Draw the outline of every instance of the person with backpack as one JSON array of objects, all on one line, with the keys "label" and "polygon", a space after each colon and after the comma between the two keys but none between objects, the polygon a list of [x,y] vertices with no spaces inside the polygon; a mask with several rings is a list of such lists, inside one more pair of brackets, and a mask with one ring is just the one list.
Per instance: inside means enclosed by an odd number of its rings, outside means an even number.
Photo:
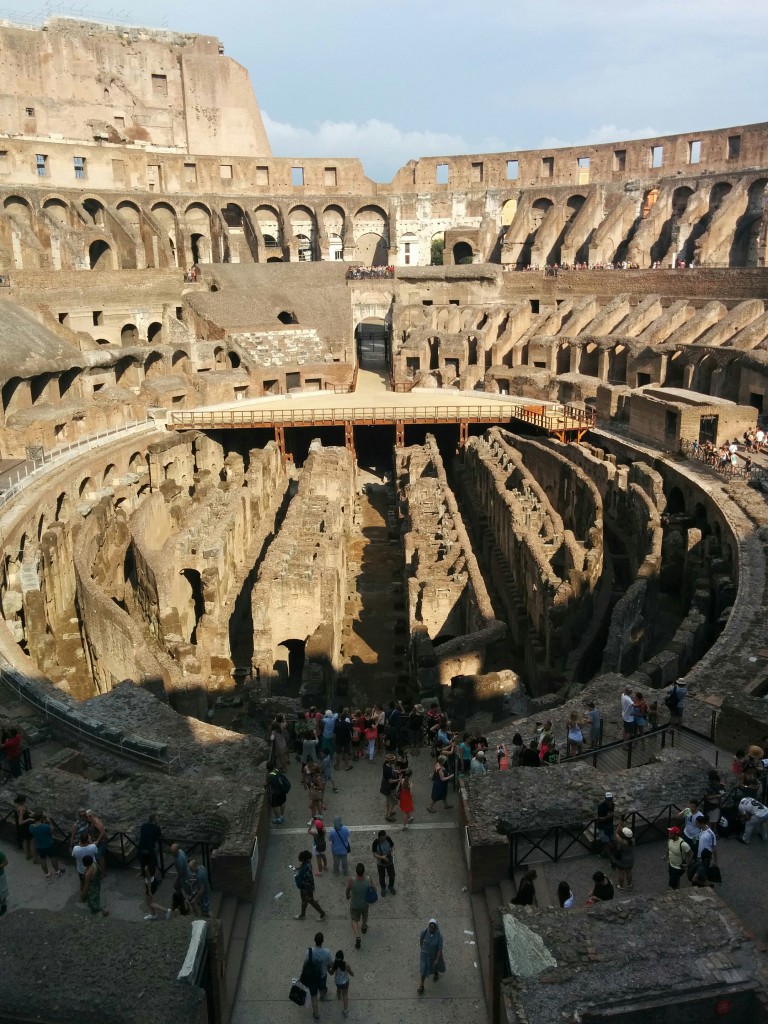
[{"label": "person with backpack", "polygon": [[354,972],[349,964],[345,961],[343,949],[336,952],[334,960],[329,969],[329,973],[333,975],[337,993],[337,999],[342,999],[343,1003],[343,1008],[342,1013],[345,1018],[348,1016],[349,981],[350,977],[354,976]]},{"label": "person with backpack", "polygon": [[308,950],[305,956],[304,965],[309,964],[310,957],[315,964],[319,967],[319,974],[318,987],[320,999],[323,1000],[327,997],[327,987],[328,975],[333,960],[333,956],[328,948],[324,948],[324,934],[321,932],[317,932],[314,937],[315,946]]},{"label": "person with backpack", "polygon": [[355,876],[348,879],[345,895],[350,904],[350,914],[352,931],[355,936],[355,948],[359,950],[361,946],[361,934],[368,932],[369,892],[373,894],[370,899],[370,903],[379,898],[378,894],[370,878],[366,875],[364,863],[357,863],[355,871]]},{"label": "person with backpack", "polygon": [[278,771],[276,764],[271,760],[267,764],[268,775],[267,773],[266,787],[269,793],[273,815],[272,824],[285,824],[285,806],[287,795],[291,787],[290,781],[282,771]]},{"label": "person with backpack", "polygon": [[307,906],[312,906],[320,915],[321,921],[326,917],[326,913],[317,902],[314,895],[315,889],[315,884],[312,866],[312,853],[308,850],[302,850],[298,857],[300,866],[295,874],[294,879],[296,886],[299,890],[301,899],[301,909],[299,914],[294,916],[294,920],[305,920]]},{"label": "person with backpack", "polygon": [[320,1021],[318,997],[322,973],[320,962],[316,960],[312,947],[308,947],[299,980],[300,984],[308,990],[310,996],[313,1014],[313,1020]]},{"label": "person with backpack", "polygon": [[679,728],[682,723],[685,701],[687,694],[687,688],[683,679],[678,679],[671,687],[664,699],[664,704],[668,708],[670,715],[670,724],[672,728]]},{"label": "person with backpack", "polygon": [[349,840],[350,833],[348,827],[343,825],[341,816],[336,816],[332,827],[327,833],[331,843],[331,850],[333,858],[333,874],[337,876],[342,872],[346,876],[348,872],[347,856],[351,851]]}]

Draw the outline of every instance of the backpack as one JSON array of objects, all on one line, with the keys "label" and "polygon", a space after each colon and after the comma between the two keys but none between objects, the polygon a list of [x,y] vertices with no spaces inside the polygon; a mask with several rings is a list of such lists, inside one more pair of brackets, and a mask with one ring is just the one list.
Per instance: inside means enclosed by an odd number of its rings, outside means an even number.
[{"label": "backpack", "polygon": [[291,787],[291,783],[287,776],[279,770],[276,774],[276,781],[278,784],[283,795],[287,795],[290,791]]},{"label": "backpack", "polygon": [[308,988],[318,988],[321,977],[320,965],[313,959],[311,948],[308,948],[309,957],[306,963],[304,964],[299,981]]},{"label": "backpack", "polygon": [[669,709],[676,708],[679,702],[676,684],[664,699],[664,703]]},{"label": "backpack", "polygon": [[303,866],[295,873],[294,878],[296,887],[300,890],[304,889],[303,879]]}]

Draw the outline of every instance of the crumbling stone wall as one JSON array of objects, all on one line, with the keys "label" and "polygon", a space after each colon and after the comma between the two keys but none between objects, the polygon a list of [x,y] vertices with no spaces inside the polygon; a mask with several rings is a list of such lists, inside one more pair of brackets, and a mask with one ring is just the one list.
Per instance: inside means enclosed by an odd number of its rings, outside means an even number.
[{"label": "crumbling stone wall", "polygon": [[[404,517],[402,532],[406,573],[409,634],[425,634],[433,644],[440,684],[449,687],[453,678],[483,672],[486,647],[505,634],[505,626],[496,620],[490,600],[456,502],[449,486],[435,439],[429,434],[425,445],[395,449],[395,467],[397,486]],[[419,644],[423,648],[425,638],[421,635]],[[420,691],[426,689],[419,680]]]},{"label": "crumbling stone wall", "polygon": [[285,644],[290,641],[304,646],[303,682],[319,695],[341,669],[340,647],[346,595],[346,538],[351,529],[355,490],[355,463],[350,450],[338,448],[325,448],[318,442],[312,442],[309,456],[300,474],[297,491],[292,499],[278,535],[266,554],[251,594],[253,633],[252,674],[268,686],[278,675],[287,679],[294,663]]}]

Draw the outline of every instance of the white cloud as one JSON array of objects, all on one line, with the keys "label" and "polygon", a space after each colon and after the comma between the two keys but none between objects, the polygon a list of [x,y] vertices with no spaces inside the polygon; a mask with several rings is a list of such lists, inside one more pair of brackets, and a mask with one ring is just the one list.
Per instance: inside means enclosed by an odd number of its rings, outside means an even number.
[{"label": "white cloud", "polygon": [[581,145],[593,145],[637,139],[652,138],[665,134],[651,127],[632,129],[618,127],[612,123],[598,128],[589,129],[584,136],[572,141],[567,141],[551,136],[546,137],[542,140],[540,148],[544,149],[553,148],[569,148]]},{"label": "white cloud", "polygon": [[402,130],[392,123],[372,118],[362,123],[351,121],[323,121],[310,128],[273,120],[266,111],[262,111],[265,128],[274,154],[278,156],[329,157],[357,157],[362,161],[367,175],[381,181],[389,181],[398,169],[411,160],[422,156],[449,155],[471,152],[471,148],[462,136],[439,132]]}]

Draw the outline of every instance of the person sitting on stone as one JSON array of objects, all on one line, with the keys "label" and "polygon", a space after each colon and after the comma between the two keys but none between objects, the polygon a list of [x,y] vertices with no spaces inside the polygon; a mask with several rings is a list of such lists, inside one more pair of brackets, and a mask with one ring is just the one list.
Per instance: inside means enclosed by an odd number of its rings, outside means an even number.
[{"label": "person sitting on stone", "polygon": [[586,900],[586,904],[594,904],[598,902],[614,900],[614,886],[610,879],[601,871],[596,871],[593,875],[593,887],[589,896]]}]

